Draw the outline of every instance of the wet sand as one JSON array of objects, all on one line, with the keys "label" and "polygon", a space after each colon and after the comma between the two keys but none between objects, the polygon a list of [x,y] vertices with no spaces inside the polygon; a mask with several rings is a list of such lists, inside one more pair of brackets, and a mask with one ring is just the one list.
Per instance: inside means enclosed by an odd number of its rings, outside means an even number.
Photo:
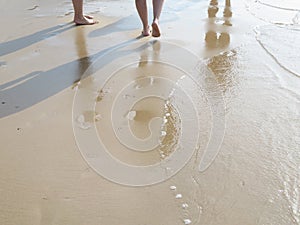
[{"label": "wet sand", "polygon": [[[70,1],[53,1],[45,3],[29,0],[19,2],[0,0],[2,27],[0,38],[0,132],[1,139],[0,162],[0,224],[7,225],[63,224],[162,225],[188,224],[213,225],[267,224],[300,225],[300,79],[299,56],[300,42],[299,1],[247,0],[240,2],[220,1],[166,1],[161,20],[162,37],[158,39],[151,38],[138,38],[141,32],[141,26],[132,1],[86,1],[85,10],[101,22],[92,26],[76,26],[72,25],[72,6]],[[122,163],[110,164],[111,158],[117,158]]]}]

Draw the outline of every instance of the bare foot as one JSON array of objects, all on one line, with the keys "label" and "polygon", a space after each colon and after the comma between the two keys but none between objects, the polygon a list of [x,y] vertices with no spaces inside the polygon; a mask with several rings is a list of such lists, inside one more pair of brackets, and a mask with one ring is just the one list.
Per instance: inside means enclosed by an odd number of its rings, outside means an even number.
[{"label": "bare foot", "polygon": [[154,21],[152,24],[152,36],[155,37],[160,37],[161,33],[160,34],[160,29],[157,21]]},{"label": "bare foot", "polygon": [[76,25],[92,25],[98,23],[98,21],[95,21],[92,16],[87,15],[79,18],[74,18],[74,20],[73,20]]},{"label": "bare foot", "polygon": [[89,19],[93,19],[94,17],[90,15],[84,15],[85,18]]},{"label": "bare foot", "polygon": [[143,29],[142,34],[144,37],[149,36],[151,32],[150,31],[149,25],[148,27]]}]

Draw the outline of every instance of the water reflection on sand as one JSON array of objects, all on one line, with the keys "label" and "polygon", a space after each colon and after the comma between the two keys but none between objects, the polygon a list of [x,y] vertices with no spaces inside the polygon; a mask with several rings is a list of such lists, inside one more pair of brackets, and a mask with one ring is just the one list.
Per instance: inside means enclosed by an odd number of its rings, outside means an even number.
[{"label": "water reflection on sand", "polygon": [[[3,26],[0,47],[0,124],[1,143],[0,160],[0,224],[74,224],[114,224],[118,225],[147,224],[179,225],[184,223],[221,225],[262,224],[300,225],[300,134],[299,25],[299,1],[292,0],[198,1],[171,0],[165,2],[166,10],[161,19],[164,32],[160,40],[139,39],[140,25],[132,1],[86,1],[86,9],[101,20],[100,24],[93,27],[76,27],[71,24],[71,2],[47,2],[39,3],[26,0],[16,3],[10,1],[1,8],[3,22],[14,21],[14,27]],[[130,97],[126,91],[138,94],[146,93],[147,87],[158,84],[156,93],[173,92],[166,80],[155,79],[161,74],[186,90],[176,98],[184,107],[188,99],[183,94],[188,92],[198,113],[199,128],[196,132],[189,128],[183,133],[193,139],[199,133],[199,142],[191,159],[175,176],[162,183],[145,187],[127,187],[110,182],[97,174],[82,158],[75,140],[73,128],[89,133],[95,124],[96,130],[110,149],[110,153],[126,162],[136,165],[148,165],[168,159],[174,154],[175,146],[180,146],[180,119],[194,118],[190,108],[186,117],[179,118],[179,112],[160,98],[144,98],[125,113],[125,104]],[[220,90],[226,106],[226,129],[220,150],[208,168],[199,172],[199,163],[211,137],[213,109],[216,115],[223,114],[211,105],[203,90],[210,90],[213,96],[215,89]],[[140,139],[148,137],[155,130],[161,148],[157,147],[151,152],[130,151],[114,135],[109,108],[115,103],[111,99],[118,90],[125,91],[120,97],[124,105],[114,114],[130,127],[133,134]],[[209,86],[211,81],[201,73],[197,74],[204,89],[197,87],[182,70],[157,63],[167,52],[180,65],[189,65],[190,59],[173,54],[177,48],[172,44],[199,54],[200,69],[209,69],[216,86]],[[83,98],[82,104],[89,101],[94,108],[75,115],[72,128],[72,105],[74,95],[88,87],[93,87],[95,98]],[[107,74],[101,69],[114,62],[123,62],[134,54],[137,59],[106,82],[106,86],[101,89],[97,82]],[[102,56],[113,53],[111,58]],[[165,127],[159,127],[165,120]],[[170,171],[166,168],[166,178]],[[120,69],[117,65],[112,71]],[[133,181],[137,174],[132,174]]]}]

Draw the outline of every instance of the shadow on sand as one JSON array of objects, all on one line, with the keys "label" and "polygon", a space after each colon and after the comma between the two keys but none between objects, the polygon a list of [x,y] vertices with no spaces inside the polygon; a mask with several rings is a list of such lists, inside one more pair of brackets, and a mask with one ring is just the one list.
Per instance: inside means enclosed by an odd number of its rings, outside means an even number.
[{"label": "shadow on sand", "polygon": [[59,25],[42,30],[24,37],[2,43],[0,43],[0,56],[4,56],[27,47],[36,43],[44,40],[53,36],[55,36],[68,30],[75,27],[75,26],[71,21],[70,23]]},{"label": "shadow on sand", "polygon": [[[146,44],[141,46],[137,49],[125,50],[121,49],[140,39],[141,35],[139,37],[128,40],[107,48],[95,54],[75,60],[47,71],[35,71],[13,81],[0,85],[0,118],[2,118],[21,111],[30,107],[46,99],[71,86],[82,78],[83,74],[86,76],[92,75],[85,73],[92,63],[96,61],[100,56],[102,59],[97,61],[97,65],[93,65],[93,69],[92,73],[111,61],[112,60],[104,55],[112,51],[119,51],[118,57],[123,57],[130,53],[133,51],[140,51],[148,46]],[[82,29],[77,29],[76,38],[84,41],[85,39],[83,32],[82,34]],[[34,41],[41,40],[44,33],[43,31],[39,36],[33,40],[27,42],[29,43],[34,43]],[[84,42],[80,47],[81,48],[85,48]],[[78,49],[78,51],[82,51],[82,49]]]}]

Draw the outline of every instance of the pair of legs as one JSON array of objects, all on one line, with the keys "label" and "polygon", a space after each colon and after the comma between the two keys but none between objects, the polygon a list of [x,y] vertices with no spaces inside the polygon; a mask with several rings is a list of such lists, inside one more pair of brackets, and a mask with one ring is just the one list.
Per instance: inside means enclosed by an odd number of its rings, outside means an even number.
[{"label": "pair of legs", "polygon": [[76,25],[91,25],[96,23],[92,16],[86,15],[83,14],[83,0],[72,0],[74,11],[74,20],[73,20]]},{"label": "pair of legs", "polygon": [[[150,28],[148,22],[148,17],[147,0],[135,0],[136,7],[141,20],[143,25],[143,30],[142,32],[143,36],[149,36],[150,34]],[[159,19],[161,13],[164,0],[152,0],[153,8],[153,13],[152,32],[152,36],[155,37],[159,37],[161,33],[160,34]]]}]

